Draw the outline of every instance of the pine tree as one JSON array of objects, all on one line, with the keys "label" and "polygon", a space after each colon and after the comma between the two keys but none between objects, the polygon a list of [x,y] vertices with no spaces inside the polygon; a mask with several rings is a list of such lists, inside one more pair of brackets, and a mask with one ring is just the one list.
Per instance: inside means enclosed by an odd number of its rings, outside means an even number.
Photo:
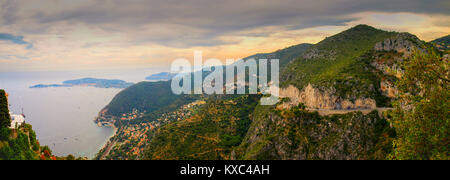
[{"label": "pine tree", "polygon": [[11,120],[9,112],[8,104],[6,94],[4,90],[0,90],[0,128],[7,128],[10,126],[11,122]]}]

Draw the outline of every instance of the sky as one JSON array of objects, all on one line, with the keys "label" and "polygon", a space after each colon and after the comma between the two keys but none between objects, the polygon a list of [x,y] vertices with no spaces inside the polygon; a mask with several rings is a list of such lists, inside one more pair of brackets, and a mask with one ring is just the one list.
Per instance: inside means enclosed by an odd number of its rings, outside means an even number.
[{"label": "sky", "polygon": [[316,43],[328,37],[359,24],[367,24],[377,28],[391,31],[408,32],[416,35],[423,40],[428,41],[450,34],[450,1],[446,0],[278,0],[114,0],[41,0],[37,1],[23,0],[0,0],[0,72],[88,70],[97,69],[132,68],[154,68],[169,69],[171,62],[178,58],[193,59],[193,53],[197,50],[202,51],[204,58],[216,58],[221,60],[242,58],[258,53],[265,53],[302,43]]}]

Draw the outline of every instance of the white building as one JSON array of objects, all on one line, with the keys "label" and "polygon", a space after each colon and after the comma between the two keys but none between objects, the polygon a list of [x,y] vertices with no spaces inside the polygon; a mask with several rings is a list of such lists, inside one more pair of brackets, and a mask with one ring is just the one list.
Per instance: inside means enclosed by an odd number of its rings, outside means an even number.
[{"label": "white building", "polygon": [[21,125],[25,122],[25,118],[24,115],[20,114],[21,115],[13,114],[10,112],[11,120],[11,124],[10,128],[12,129],[16,129],[15,128],[20,126]]}]

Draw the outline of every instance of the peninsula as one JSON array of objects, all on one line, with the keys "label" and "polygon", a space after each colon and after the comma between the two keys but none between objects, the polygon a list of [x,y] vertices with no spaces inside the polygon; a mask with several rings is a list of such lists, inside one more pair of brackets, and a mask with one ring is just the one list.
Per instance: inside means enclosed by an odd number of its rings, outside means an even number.
[{"label": "peninsula", "polygon": [[107,79],[86,78],[82,78],[82,79],[69,80],[65,81],[61,84],[39,84],[32,86],[29,87],[32,88],[39,88],[60,87],[64,87],[83,86],[101,88],[126,88],[134,84],[134,83],[127,82],[122,80],[112,79],[113,80]]}]

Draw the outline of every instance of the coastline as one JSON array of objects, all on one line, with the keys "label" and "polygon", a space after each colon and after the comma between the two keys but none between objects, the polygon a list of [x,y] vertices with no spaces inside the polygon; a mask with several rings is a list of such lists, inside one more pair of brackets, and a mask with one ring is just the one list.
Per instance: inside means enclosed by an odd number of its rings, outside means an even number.
[{"label": "coastline", "polygon": [[[65,156],[72,155],[76,157],[85,157],[89,159],[94,158],[99,151],[108,140],[114,135],[115,131],[109,127],[101,129],[91,121],[98,115],[98,112],[121,90],[117,89],[109,89],[89,87],[56,88],[32,89],[28,88],[29,81],[23,81],[19,79],[17,84],[9,83],[5,83],[11,100],[10,107],[11,111],[16,112],[22,112],[23,108],[27,124],[31,124],[41,145],[49,147],[54,155],[59,156]],[[28,77],[30,81],[43,82],[49,82],[36,77]]]},{"label": "coastline", "polygon": [[[94,159],[103,160],[109,153],[111,149],[115,143],[115,138],[117,135],[119,130],[120,129],[113,124],[111,124],[106,127],[112,127],[114,131],[114,132],[109,138],[102,146],[97,152],[97,154],[91,159]],[[98,126],[101,127],[105,127],[104,125],[102,126]]]},{"label": "coastline", "polygon": [[[98,151],[99,152],[105,148],[106,148],[106,147],[109,143],[111,140],[111,138],[115,137],[117,135],[118,129],[115,125],[111,125],[108,127],[112,127],[114,132],[102,146]],[[103,127],[105,126],[101,126],[101,128]]]}]

